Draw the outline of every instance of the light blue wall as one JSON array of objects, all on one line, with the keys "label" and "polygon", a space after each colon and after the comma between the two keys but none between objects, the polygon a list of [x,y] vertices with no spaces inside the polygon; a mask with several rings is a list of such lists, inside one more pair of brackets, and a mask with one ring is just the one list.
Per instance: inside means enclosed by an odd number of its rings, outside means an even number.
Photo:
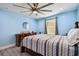
[{"label": "light blue wall", "polygon": [[71,12],[69,12],[58,15],[57,18],[58,29],[58,33],[62,35],[65,35],[67,32],[68,34],[68,32],[72,27],[73,29],[76,21],[76,12],[74,11]]},{"label": "light blue wall", "polygon": [[77,21],[79,21],[79,6],[77,9]]},{"label": "light blue wall", "polygon": [[30,27],[29,30],[30,31],[36,31],[36,21],[34,19],[26,17],[26,16],[19,15],[14,13],[3,10],[0,10],[0,47],[3,46],[11,44],[14,44],[15,42],[15,34],[16,34],[22,31],[25,31],[22,26],[22,23],[26,21],[27,22],[28,22]]},{"label": "light blue wall", "polygon": [[37,26],[37,32],[39,32],[44,33],[45,29],[44,25],[45,27],[45,21],[42,19],[41,21],[40,18],[38,22],[37,20],[37,24],[38,28]]},{"label": "light blue wall", "polygon": [[[72,11],[60,14],[56,15],[57,19],[58,32],[60,35],[66,35],[66,32],[67,34],[69,30],[74,27],[74,24],[76,20],[77,14],[76,15],[76,10],[74,11]],[[39,19],[38,21],[41,26],[38,27],[41,29],[38,29],[38,33],[39,31],[43,32],[44,30],[44,20],[43,19]],[[52,19],[53,17],[54,16],[46,18],[47,19]]]}]

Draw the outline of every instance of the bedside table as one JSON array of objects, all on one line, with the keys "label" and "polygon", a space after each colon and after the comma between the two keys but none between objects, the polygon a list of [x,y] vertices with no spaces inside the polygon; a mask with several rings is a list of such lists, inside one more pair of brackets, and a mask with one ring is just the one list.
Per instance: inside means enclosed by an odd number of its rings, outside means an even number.
[{"label": "bedside table", "polygon": [[18,46],[19,47],[21,43],[21,42],[23,39],[25,37],[30,35],[30,33],[22,33],[14,35],[16,36],[16,46]]},{"label": "bedside table", "polygon": [[19,47],[21,43],[21,41],[22,41],[24,37],[32,35],[36,35],[36,32],[31,32],[33,33],[20,33],[15,35],[16,37],[16,46],[18,46]]}]

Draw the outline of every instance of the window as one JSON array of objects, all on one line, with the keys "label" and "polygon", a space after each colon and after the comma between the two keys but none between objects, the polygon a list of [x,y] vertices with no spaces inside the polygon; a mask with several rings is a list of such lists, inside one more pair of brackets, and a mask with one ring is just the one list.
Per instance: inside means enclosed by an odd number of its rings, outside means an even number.
[{"label": "window", "polygon": [[51,19],[53,20],[47,20],[46,23],[47,30],[47,34],[51,34],[55,35],[56,31],[56,19]]}]

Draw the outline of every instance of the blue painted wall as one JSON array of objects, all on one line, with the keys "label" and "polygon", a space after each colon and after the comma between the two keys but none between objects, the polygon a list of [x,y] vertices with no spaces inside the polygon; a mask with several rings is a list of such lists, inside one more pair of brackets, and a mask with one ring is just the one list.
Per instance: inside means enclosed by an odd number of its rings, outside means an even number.
[{"label": "blue painted wall", "polygon": [[71,11],[73,12],[69,12],[58,15],[57,18],[58,29],[58,33],[62,35],[65,35],[67,32],[68,34],[68,32],[72,27],[73,29],[76,21],[76,11]]},{"label": "blue painted wall", "polygon": [[37,32],[39,32],[44,33],[45,29],[44,25],[45,27],[45,23],[44,19],[40,20],[40,18],[38,22],[37,20],[37,24],[38,28],[37,26]]},{"label": "blue painted wall", "polygon": [[[56,15],[55,15],[57,18],[57,22],[58,30],[58,34],[62,35],[66,35],[66,32],[67,34],[69,30],[74,27],[74,24],[76,20],[77,15],[76,10],[74,11],[72,11],[60,14]],[[41,26],[38,27],[41,29],[38,29],[38,33],[40,30],[41,32],[45,31],[44,26],[45,26],[44,21],[43,19],[39,19],[38,22]],[[54,16],[50,17],[46,18],[47,19],[52,19],[53,17]]]},{"label": "blue painted wall", "polygon": [[76,11],[77,15],[77,21],[79,21],[79,6],[77,9],[77,13]]},{"label": "blue painted wall", "polygon": [[29,27],[30,25],[29,31],[36,31],[36,21],[34,19],[26,17],[26,16],[19,15],[8,11],[2,10],[0,10],[0,47],[3,46],[11,44],[14,44],[15,42],[15,34],[21,32],[21,31],[25,31],[25,29],[23,29],[22,24],[22,23],[26,21],[27,23],[28,21]]}]

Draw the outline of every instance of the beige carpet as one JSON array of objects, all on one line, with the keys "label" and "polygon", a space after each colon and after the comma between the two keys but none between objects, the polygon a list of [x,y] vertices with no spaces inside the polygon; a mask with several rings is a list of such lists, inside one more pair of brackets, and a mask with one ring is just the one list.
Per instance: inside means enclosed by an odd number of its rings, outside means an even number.
[{"label": "beige carpet", "polygon": [[20,51],[20,47],[11,47],[0,51],[0,56],[32,56],[30,54],[25,52],[26,53],[21,53]]}]

